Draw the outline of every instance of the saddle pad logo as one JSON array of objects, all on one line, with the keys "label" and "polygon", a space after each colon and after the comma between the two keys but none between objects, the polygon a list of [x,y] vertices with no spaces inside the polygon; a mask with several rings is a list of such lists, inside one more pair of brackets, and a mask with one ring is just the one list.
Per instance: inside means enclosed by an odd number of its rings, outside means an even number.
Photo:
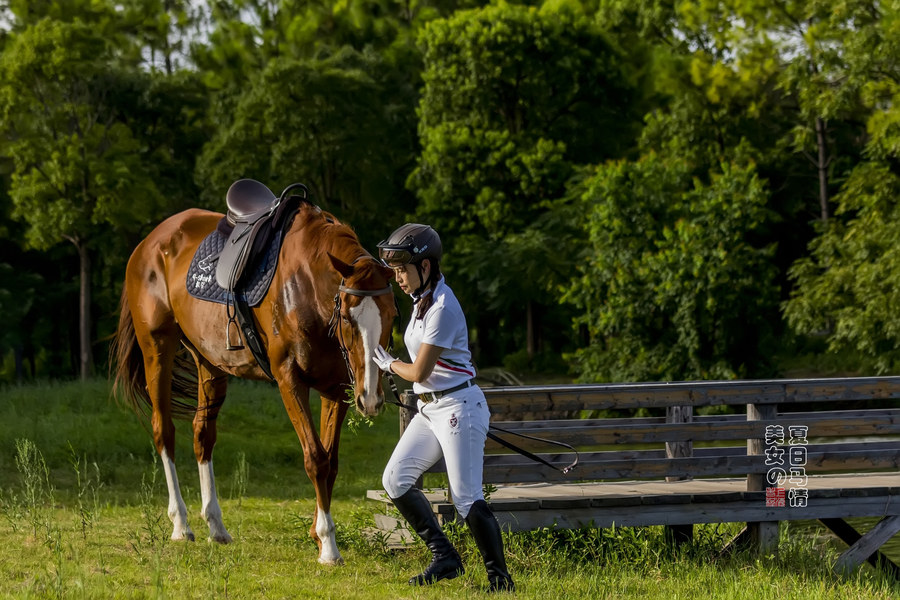
[{"label": "saddle pad logo", "polygon": [[208,256],[198,261],[197,266],[200,270],[206,272],[210,271],[214,268],[215,264],[218,260],[218,255],[214,256]]},{"label": "saddle pad logo", "polygon": [[458,428],[459,424],[457,416],[453,413],[450,418],[449,420],[449,424],[451,428],[456,429]]}]

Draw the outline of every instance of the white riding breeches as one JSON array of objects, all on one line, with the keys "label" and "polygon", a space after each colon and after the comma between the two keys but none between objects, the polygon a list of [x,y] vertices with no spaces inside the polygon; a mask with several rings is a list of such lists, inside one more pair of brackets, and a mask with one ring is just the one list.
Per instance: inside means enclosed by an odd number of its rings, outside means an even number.
[{"label": "white riding breeches", "polygon": [[466,517],[473,503],[484,498],[482,486],[484,448],[489,425],[490,413],[483,393],[479,387],[473,386],[450,394],[428,404],[419,400],[417,404],[419,411],[412,419],[400,439],[384,471],[382,482],[385,490],[391,498],[398,498],[412,488],[425,471],[444,457],[452,500],[461,517]]}]

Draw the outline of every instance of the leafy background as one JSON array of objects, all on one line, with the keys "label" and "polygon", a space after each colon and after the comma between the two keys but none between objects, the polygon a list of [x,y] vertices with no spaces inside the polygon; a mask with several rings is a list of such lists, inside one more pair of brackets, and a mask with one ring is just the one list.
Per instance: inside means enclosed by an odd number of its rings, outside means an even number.
[{"label": "leafy background", "polygon": [[896,3],[871,0],[554,0],[526,2],[339,0],[223,0],[201,4],[179,0],[10,0],[0,3],[0,193],[0,380],[67,379],[105,373],[106,347],[114,328],[124,265],[133,247],[164,217],[194,205],[221,210],[226,189],[236,178],[255,177],[277,192],[295,181],[307,183],[316,202],[353,225],[369,249],[405,220],[429,222],[442,234],[446,252],[443,269],[467,311],[476,363],[524,374],[583,381],[666,380],[896,372],[898,361],[900,261],[897,248],[900,20]]}]

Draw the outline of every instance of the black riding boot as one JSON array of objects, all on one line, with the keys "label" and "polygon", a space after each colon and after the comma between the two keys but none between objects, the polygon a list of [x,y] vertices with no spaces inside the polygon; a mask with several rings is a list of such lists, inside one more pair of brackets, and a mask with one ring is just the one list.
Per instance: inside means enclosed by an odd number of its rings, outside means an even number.
[{"label": "black riding boot", "polygon": [[479,500],[473,504],[465,520],[471,531],[485,563],[489,581],[489,592],[506,591],[514,591],[515,587],[513,580],[508,573],[504,553],[502,536],[498,522],[484,500]]},{"label": "black riding boot", "polygon": [[422,573],[413,577],[409,581],[410,585],[429,585],[444,579],[451,579],[463,574],[464,570],[461,558],[442,530],[432,510],[431,504],[420,489],[412,488],[398,498],[391,498],[392,502],[414,530],[423,540],[431,551],[433,556],[431,563]]}]

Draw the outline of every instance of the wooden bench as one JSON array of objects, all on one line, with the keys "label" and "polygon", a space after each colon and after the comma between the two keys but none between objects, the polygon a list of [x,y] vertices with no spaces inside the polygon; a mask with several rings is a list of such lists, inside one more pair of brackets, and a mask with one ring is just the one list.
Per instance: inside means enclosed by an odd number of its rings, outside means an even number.
[{"label": "wooden bench", "polygon": [[[846,573],[866,561],[882,564],[899,579],[900,569],[877,550],[900,530],[900,377],[499,387],[484,389],[492,411],[492,423],[510,431],[566,442],[578,449],[578,466],[566,475],[488,440],[483,474],[489,502],[503,529],[518,531],[546,527],[564,528],[669,525],[675,540],[690,539],[694,523],[747,522],[747,526],[732,544],[752,543],[764,553],[776,550],[780,521],[818,520],[850,546],[834,567]],[[571,452],[501,434],[506,439],[562,467],[574,460]],[[427,491],[438,518],[444,522],[457,518],[446,489]],[[877,524],[863,536],[845,520],[858,517],[877,518]],[[382,514],[375,521],[384,531],[401,526],[403,522]],[[372,490],[367,497],[389,504],[382,490]],[[773,484],[766,480],[779,474],[775,469],[783,468],[786,478]]]}]

